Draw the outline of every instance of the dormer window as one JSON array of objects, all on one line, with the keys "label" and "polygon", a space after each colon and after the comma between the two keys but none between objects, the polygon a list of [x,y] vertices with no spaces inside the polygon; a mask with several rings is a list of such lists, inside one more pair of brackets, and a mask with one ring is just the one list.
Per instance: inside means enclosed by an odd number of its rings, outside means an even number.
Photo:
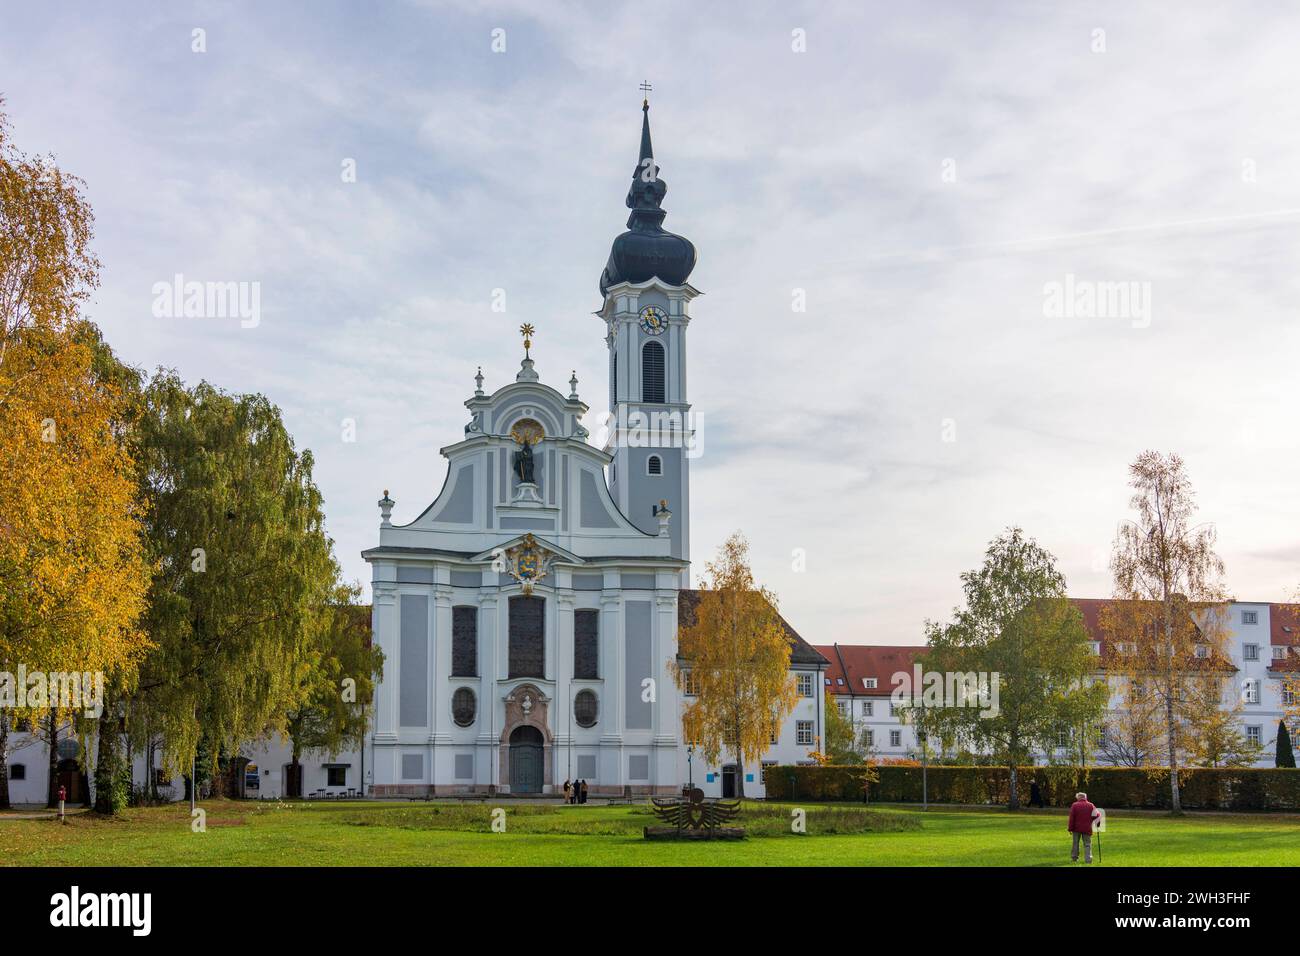
[{"label": "dormer window", "polygon": [[863,678],[863,684],[866,689],[877,689],[877,678]]},{"label": "dormer window", "polygon": [[1199,659],[1208,659],[1210,655],[1210,650],[1208,646],[1204,644],[1197,644],[1195,650],[1195,656]]}]

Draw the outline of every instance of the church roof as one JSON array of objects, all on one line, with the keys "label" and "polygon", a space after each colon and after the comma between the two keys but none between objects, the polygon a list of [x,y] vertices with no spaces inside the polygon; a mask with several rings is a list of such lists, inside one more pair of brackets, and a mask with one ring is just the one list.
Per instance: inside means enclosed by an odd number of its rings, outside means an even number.
[{"label": "church roof", "polygon": [[643,122],[639,155],[625,203],[632,210],[627,222],[628,230],[616,237],[600,281],[600,291],[603,296],[610,287],[622,282],[640,283],[655,277],[674,287],[685,284],[696,262],[696,251],[691,241],[661,228],[667,212],[660,207],[666,192],[666,184],[658,175],[659,167],[655,164],[649,126],[648,101],[643,103]]},{"label": "church roof", "polygon": [[[828,660],[800,636],[778,611],[778,615],[791,647],[791,663],[797,665],[826,667]],[[678,629],[688,626],[693,622],[695,610],[700,598],[700,591],[696,589],[683,589],[679,592],[678,613]]]}]

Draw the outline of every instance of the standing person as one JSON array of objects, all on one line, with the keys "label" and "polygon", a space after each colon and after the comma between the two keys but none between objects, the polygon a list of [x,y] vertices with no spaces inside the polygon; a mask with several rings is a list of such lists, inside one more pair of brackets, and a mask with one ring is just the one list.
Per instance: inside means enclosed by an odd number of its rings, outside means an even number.
[{"label": "standing person", "polygon": [[1071,858],[1072,862],[1078,862],[1080,838],[1084,842],[1085,863],[1092,863],[1091,847],[1093,827],[1093,821],[1099,814],[1094,804],[1088,801],[1086,793],[1080,791],[1076,796],[1076,802],[1070,807],[1067,830],[1072,834],[1072,847]]},{"label": "standing person", "polygon": [[1029,806],[1042,808],[1044,805],[1040,785],[1036,779],[1031,782],[1030,799]]},{"label": "standing person", "polygon": [[571,790],[571,783],[567,778],[563,784],[563,789],[564,801],[566,804],[570,802]]},{"label": "standing person", "polygon": [[587,802],[588,788],[585,779],[580,782],[580,793],[581,795],[580,802],[584,804]]}]

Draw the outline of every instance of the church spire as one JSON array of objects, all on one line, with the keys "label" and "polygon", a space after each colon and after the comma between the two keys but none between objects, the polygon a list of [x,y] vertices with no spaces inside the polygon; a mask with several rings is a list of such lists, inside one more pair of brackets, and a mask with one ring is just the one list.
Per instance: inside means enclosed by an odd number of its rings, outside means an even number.
[{"label": "church spire", "polygon": [[[602,296],[613,285],[621,281],[640,282],[656,277],[671,285],[683,285],[696,263],[695,247],[686,239],[668,232],[661,227],[667,212],[661,207],[666,191],[666,183],[659,176],[659,167],[655,162],[649,123],[649,99],[643,99],[643,115],[639,155],[625,202],[631,212],[627,221],[628,231],[615,238],[600,284]],[[648,91],[649,84],[642,84],[642,89]]]}]

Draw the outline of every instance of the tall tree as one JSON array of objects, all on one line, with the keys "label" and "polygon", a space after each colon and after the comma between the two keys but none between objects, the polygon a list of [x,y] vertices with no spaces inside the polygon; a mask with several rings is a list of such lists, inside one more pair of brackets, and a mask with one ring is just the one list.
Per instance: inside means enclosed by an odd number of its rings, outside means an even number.
[{"label": "tall tree", "polygon": [[962,574],[965,607],[956,609],[950,624],[926,623],[928,649],[920,658],[924,673],[941,675],[945,687],[968,688],[984,674],[990,691],[982,702],[945,692],[938,701],[924,693],[924,715],[918,714],[915,700],[907,709],[932,733],[968,741],[1008,768],[1010,780],[1009,809],[1019,808],[1018,769],[1036,751],[1055,751],[1061,729],[1097,723],[1106,704],[1107,688],[1093,679],[1096,662],[1091,653],[1082,615],[1067,598],[1065,579],[1056,568],[1054,555],[1013,527],[989,544],[982,567]]},{"label": "tall tree", "polygon": [[[12,145],[4,117],[0,113],[0,669],[13,671],[20,662],[33,672],[102,672],[107,680],[130,680],[148,641],[137,625],[148,581],[131,456],[118,428],[124,399],[117,383],[99,375],[96,362],[97,331],[80,317],[81,306],[98,282],[99,264],[90,249],[94,219],[79,180],[63,172],[51,158],[28,158]],[[47,717],[57,724],[72,714],[56,709]],[[0,747],[0,777],[7,777],[4,747]]]},{"label": "tall tree", "polygon": [[382,673],[383,652],[371,645],[370,608],[356,603],[360,593],[359,587],[338,585],[328,603],[310,613],[309,640],[300,652],[295,674],[297,701],[286,713],[283,730],[291,743],[291,761],[296,771],[303,754],[314,751],[336,752],[350,745],[362,746],[366,725],[366,706],[372,699],[375,681]]},{"label": "tall tree", "polygon": [[758,761],[799,699],[795,680],[790,671],[791,646],[773,592],[756,584],[748,562],[748,542],[737,531],[722,544],[715,559],[707,564],[696,604],[685,609],[686,626],[679,631],[679,663],[672,664],[679,687],[691,694],[682,716],[684,737],[700,748],[712,764],[724,750],[736,759],[737,797],[744,797],[744,763]]},{"label": "tall tree", "polygon": [[173,373],[159,372],[145,388],[140,426],[147,536],[154,567],[146,623],[156,646],[145,660],[130,709],[133,733],[147,731],[161,736],[163,765],[169,772],[188,774],[203,741],[209,770],[215,770],[221,752],[235,754],[241,744],[280,724],[299,698],[297,667],[312,636],[313,614],[330,601],[336,581],[332,545],[323,528],[322,498],[312,479],[312,454],[296,451],[278,410],[260,395],[230,395],[204,382],[188,390]]},{"label": "tall tree", "polygon": [[1290,734],[1285,720],[1279,720],[1276,740],[1275,755],[1275,766],[1279,768],[1295,768],[1296,764]]},{"label": "tall tree", "polygon": [[1120,525],[1111,560],[1116,600],[1103,612],[1101,620],[1114,653],[1109,655],[1107,670],[1130,677],[1162,707],[1164,718],[1165,752],[1170,772],[1171,811],[1181,813],[1179,767],[1188,743],[1183,734],[1197,735],[1198,723],[1209,715],[1192,705],[1195,699],[1191,683],[1202,673],[1225,666],[1227,629],[1222,603],[1225,597],[1220,582],[1224,565],[1213,549],[1216,534],[1210,525],[1192,526],[1196,498],[1180,457],[1146,450],[1130,465],[1131,504],[1137,519]]}]

